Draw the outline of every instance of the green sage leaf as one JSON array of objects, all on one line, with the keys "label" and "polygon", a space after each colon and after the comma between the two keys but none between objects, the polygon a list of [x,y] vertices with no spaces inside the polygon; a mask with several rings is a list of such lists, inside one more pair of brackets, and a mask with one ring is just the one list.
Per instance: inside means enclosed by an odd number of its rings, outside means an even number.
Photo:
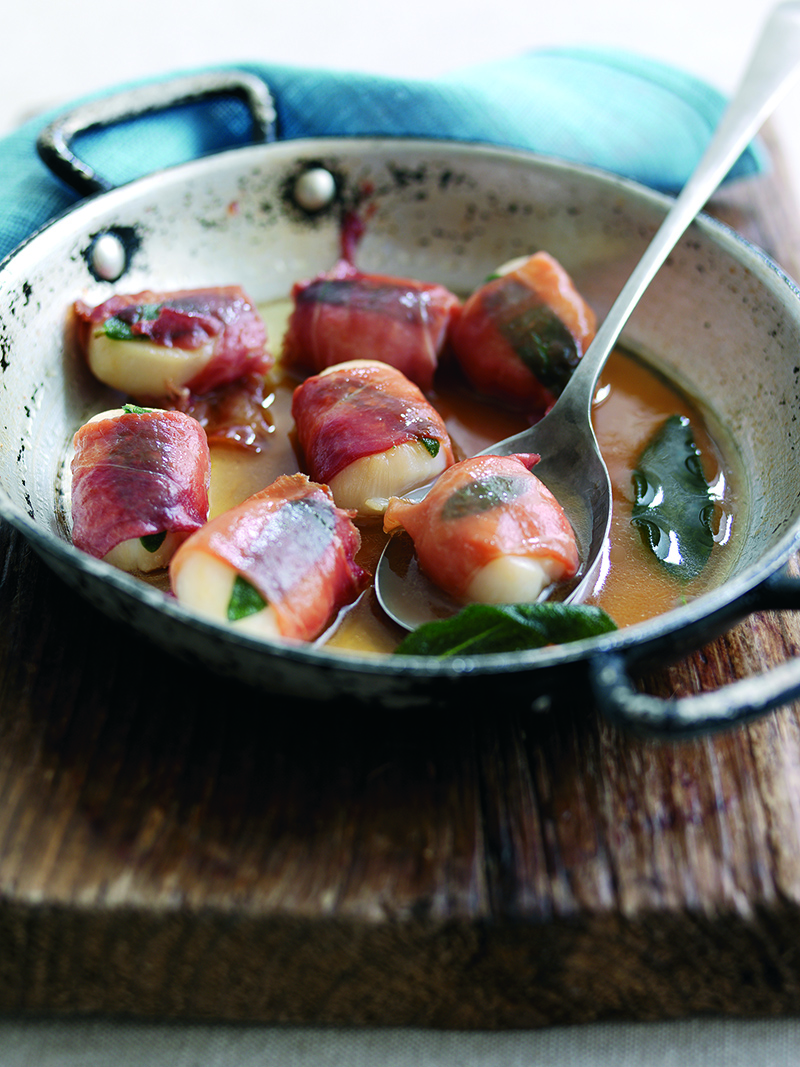
[{"label": "green sage leaf", "polygon": [[673,415],[665,421],[645,448],[633,473],[634,502],[631,521],[640,530],[645,547],[657,558],[662,566],[677,577],[687,580],[698,576],[707,564],[713,547],[712,519],[714,511],[714,502],[702,470],[699,451],[695,443],[690,422],[685,416]]},{"label": "green sage leaf", "polygon": [[258,590],[242,576],[237,573],[233,587],[227,610],[227,620],[233,622],[257,613],[266,607],[267,602]]},{"label": "green sage leaf", "polygon": [[147,552],[153,554],[161,547],[166,537],[166,530],[158,533],[146,535],[140,537],[140,542]]},{"label": "green sage leaf", "polygon": [[502,605],[470,604],[452,618],[424,624],[406,637],[397,648],[395,654],[433,656],[439,658],[506,652],[517,652],[599,636],[618,629],[609,615],[599,607],[551,602]]},{"label": "green sage leaf", "polygon": [[432,458],[437,458],[442,443],[436,438],[421,436],[419,439]]},{"label": "green sage leaf", "polygon": [[112,316],[105,320],[102,326],[102,331],[109,339],[126,341],[139,339],[132,328],[136,323],[142,321],[154,320],[158,317],[163,305],[149,304],[126,309],[124,314]]}]

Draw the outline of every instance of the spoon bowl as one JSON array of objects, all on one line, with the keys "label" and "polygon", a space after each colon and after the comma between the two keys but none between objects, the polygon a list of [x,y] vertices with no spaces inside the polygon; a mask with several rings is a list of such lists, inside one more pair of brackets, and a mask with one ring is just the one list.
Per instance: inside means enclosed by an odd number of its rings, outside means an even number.
[{"label": "spoon bowl", "polygon": [[[565,599],[579,603],[594,587],[605,558],[612,516],[610,479],[592,427],[591,407],[599,377],[628,319],[665,259],[800,72],[800,0],[787,0],[775,7],[765,24],[744,75],[695,171],[670,209],[645,252],[616,299],[559,398],[546,416],[533,426],[486,449],[482,454],[507,456],[516,453],[538,453],[541,458],[534,471],[559,501],[574,529],[582,563],[578,582]],[[383,611],[400,626],[411,631],[423,622],[453,614],[462,606],[439,592],[425,578],[409,583],[408,537],[392,536],[381,556],[375,574],[375,593]],[[413,502],[422,499],[430,489],[430,484],[404,496]],[[428,588],[423,596],[418,587],[427,583]]]}]

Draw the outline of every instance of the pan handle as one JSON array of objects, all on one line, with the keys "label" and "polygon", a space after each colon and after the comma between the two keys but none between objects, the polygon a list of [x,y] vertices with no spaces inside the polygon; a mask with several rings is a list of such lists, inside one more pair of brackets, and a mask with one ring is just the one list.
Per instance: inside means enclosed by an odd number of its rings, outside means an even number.
[{"label": "pan handle", "polygon": [[266,85],[260,78],[245,71],[233,70],[201,73],[132,88],[82,104],[58,117],[41,131],[37,140],[37,150],[41,159],[55,175],[83,197],[110,190],[115,187],[73,152],[73,142],[79,134],[141,118],[172,108],[224,97],[234,97],[243,101],[248,108],[253,124],[252,136],[255,143],[266,143],[275,139],[275,109],[272,97]]},{"label": "pan handle", "polygon": [[[638,691],[628,674],[626,660],[620,653],[594,657],[588,664],[589,678],[599,710],[613,723],[642,736],[658,739],[677,739],[706,734],[749,722],[800,697],[800,655],[762,674],[742,679],[713,691],[671,700],[666,700]],[[783,570],[768,578],[754,593],[754,610],[779,609],[800,609],[800,580]]]}]

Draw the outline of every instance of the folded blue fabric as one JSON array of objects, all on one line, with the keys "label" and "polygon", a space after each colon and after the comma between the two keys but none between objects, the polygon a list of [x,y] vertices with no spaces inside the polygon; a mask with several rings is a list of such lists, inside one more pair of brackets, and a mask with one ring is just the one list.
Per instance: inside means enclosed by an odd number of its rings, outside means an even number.
[{"label": "folded blue fabric", "polygon": [[[680,188],[693,170],[726,104],[722,95],[699,79],[673,68],[625,52],[585,49],[554,49],[530,53],[465,69],[433,80],[409,80],[255,63],[237,65],[265,79],[276,102],[278,139],[324,136],[401,136],[450,139],[520,148],[602,168],[670,193]],[[113,184],[123,184],[146,173],[242,143],[250,136],[250,119],[243,105],[232,99],[185,106],[82,135],[76,145],[80,155]],[[63,108],[30,121],[0,142],[0,258],[56,215],[70,207],[80,198],[49,173],[36,154],[36,137]],[[763,149],[755,143],[742,156],[728,177],[742,177],[760,172],[767,163]],[[115,92],[147,83],[138,82],[114,88]]]}]

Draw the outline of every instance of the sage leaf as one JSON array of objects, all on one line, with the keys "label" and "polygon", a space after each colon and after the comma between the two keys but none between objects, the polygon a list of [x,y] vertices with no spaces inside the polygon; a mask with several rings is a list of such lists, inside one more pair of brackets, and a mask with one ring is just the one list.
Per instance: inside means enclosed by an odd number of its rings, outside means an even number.
[{"label": "sage leaf", "polygon": [[507,652],[517,652],[599,636],[618,629],[609,615],[598,607],[557,602],[543,602],[502,605],[470,604],[452,618],[423,624],[401,641],[394,654],[431,656],[439,658]]},{"label": "sage leaf", "polygon": [[509,278],[501,285],[488,291],[485,296],[485,308],[495,326],[520,359],[543,385],[557,395],[564,389],[581,357],[575,339],[565,324],[550,306],[539,299],[528,286],[514,278]]},{"label": "sage leaf", "polygon": [[162,545],[166,537],[166,531],[162,531],[157,533],[144,535],[139,539],[142,545],[146,551],[152,554],[156,552]]},{"label": "sage leaf", "polygon": [[102,325],[102,330],[109,339],[125,341],[136,340],[139,336],[134,331],[133,327],[137,322],[154,320],[158,318],[163,305],[149,304],[132,306],[105,320]]},{"label": "sage leaf", "polygon": [[441,442],[436,438],[425,436],[420,436],[419,439],[421,443],[432,458],[436,458],[440,452]]},{"label": "sage leaf", "polygon": [[703,474],[699,451],[695,443],[690,422],[685,416],[675,415],[668,417],[645,448],[633,473],[634,502],[631,521],[639,530],[646,547],[667,571],[684,580],[697,577],[707,564],[713,547],[712,520],[714,505],[709,486]]},{"label": "sage leaf", "polygon": [[236,575],[227,609],[227,615],[228,621],[234,622],[263,610],[266,606],[267,602],[258,590],[241,575]]}]

